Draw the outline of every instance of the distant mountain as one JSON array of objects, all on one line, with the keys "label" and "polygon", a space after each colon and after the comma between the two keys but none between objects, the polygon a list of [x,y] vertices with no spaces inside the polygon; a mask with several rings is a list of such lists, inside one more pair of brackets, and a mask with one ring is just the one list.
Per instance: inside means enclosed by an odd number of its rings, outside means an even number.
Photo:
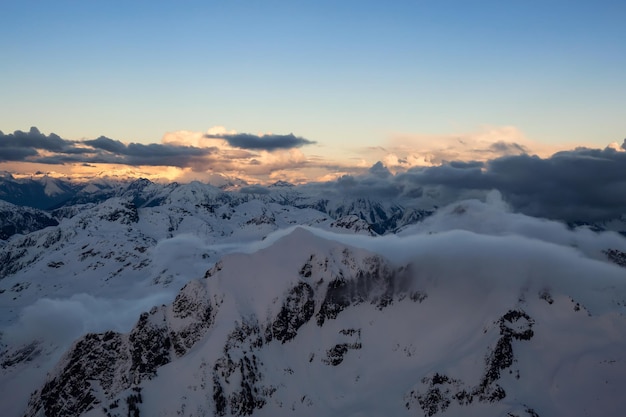
[{"label": "distant mountain", "polygon": [[235,206],[254,200],[305,209],[317,210],[335,219],[353,215],[368,223],[370,228],[377,234],[391,233],[401,227],[421,220],[432,213],[432,209],[421,208],[417,201],[396,202],[356,197],[351,198],[320,195],[319,190],[305,187],[298,187],[286,182],[279,181],[266,188],[236,187],[228,190],[199,182],[162,184],[154,183],[146,179],[124,182],[100,180],[88,183],[75,183],[47,177],[26,180],[9,177],[0,179],[0,198],[13,204],[55,211],[55,214],[65,216],[70,207],[103,202],[112,197],[122,197],[131,201],[137,208],[152,207],[188,201],[195,205],[202,205],[209,209],[220,207],[226,204]]},{"label": "distant mountain", "polygon": [[27,207],[17,206],[4,201],[0,200],[0,240],[6,240],[16,234],[27,234],[50,226],[54,226],[58,225],[58,221],[52,217],[49,213],[39,210]]},{"label": "distant mountain", "polygon": [[[373,232],[380,235],[399,231],[404,227],[421,221],[433,213],[440,205],[444,197],[432,192],[427,195],[409,193],[401,197],[391,198],[370,195],[363,191],[358,194],[347,194],[335,189],[332,183],[295,185],[284,181],[278,181],[268,186],[250,185],[242,180],[220,178],[218,186],[197,182],[186,184],[173,183],[167,184],[155,183],[146,179],[128,180],[111,180],[102,178],[79,182],[45,176],[35,176],[31,178],[14,178],[10,173],[0,172],[0,199],[13,204],[49,211],[61,210],[60,214],[69,207],[102,202],[113,197],[128,197],[138,208],[157,206],[167,201],[171,202],[176,195],[192,188],[205,197],[205,201],[196,198],[198,204],[216,205],[226,203],[236,205],[252,200],[260,200],[266,203],[273,203],[300,208],[309,208],[322,212],[336,220],[345,216],[355,215],[367,223]],[[577,219],[566,219],[570,228],[588,228],[595,231],[616,231],[626,236],[626,214],[619,217],[601,220]],[[556,218],[557,222],[565,220]]]},{"label": "distant mountain", "polygon": [[67,181],[46,176],[28,179],[18,179],[14,178],[9,174],[0,177],[0,199],[4,200],[12,204],[46,210],[62,203],[71,198],[80,188],[80,187]]}]

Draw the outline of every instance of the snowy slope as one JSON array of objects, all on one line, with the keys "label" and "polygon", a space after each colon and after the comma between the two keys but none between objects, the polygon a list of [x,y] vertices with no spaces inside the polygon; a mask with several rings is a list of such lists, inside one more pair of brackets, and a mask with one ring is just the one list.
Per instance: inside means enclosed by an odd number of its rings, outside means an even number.
[{"label": "snowy slope", "polygon": [[[218,189],[197,183],[166,186],[139,180],[127,187],[121,197],[108,198],[101,202],[62,207],[53,211],[60,225],[24,235],[14,235],[0,246],[0,361],[6,365],[0,369],[0,389],[10,398],[25,402],[32,387],[15,381],[27,374],[41,382],[56,359],[74,339],[90,331],[118,330],[127,331],[141,312],[164,302],[171,302],[180,288],[188,281],[203,275],[222,255],[263,239],[272,232],[296,225],[311,225],[331,230],[340,227],[343,232],[352,233],[351,226],[366,227],[359,222],[335,225],[330,217],[316,210],[261,201],[247,196],[235,201]],[[12,211],[31,212],[36,210],[6,204]],[[8,214],[3,220],[10,221]]]},{"label": "snowy slope", "polygon": [[620,415],[626,402],[619,393],[626,385],[626,319],[624,315],[626,284],[624,269],[605,260],[596,260],[575,249],[527,237],[496,236],[466,231],[452,231],[388,239],[384,247],[377,246],[380,238],[358,237],[361,249],[341,242],[355,237],[296,227],[247,254],[228,254],[201,278],[190,282],[172,302],[142,314],[131,331],[90,334],[75,342],[31,398],[26,415],[77,415],[100,416],[241,415],[273,416],[288,415],[334,416],[397,415],[480,415],[485,416]]},{"label": "snowy slope", "polygon": [[[341,201],[325,201],[280,183],[262,194],[231,192],[199,183],[159,185],[140,179],[115,191],[116,197],[107,197],[115,187],[104,184],[101,190],[86,189],[93,201],[54,210],[60,225],[9,238],[0,247],[0,407],[4,416],[22,416],[32,393],[30,415],[48,408],[48,415],[58,415],[58,398],[77,415],[126,415],[129,406],[145,415],[211,415],[218,410],[224,414],[297,415],[534,415],[614,415],[623,404],[615,393],[624,388],[624,327],[626,240],[617,233],[596,233],[588,228],[569,229],[563,224],[512,213],[494,192],[486,202],[471,200],[445,207],[419,222],[405,209],[398,234],[378,235],[366,218],[374,206],[364,201],[343,214]],[[390,206],[382,206],[377,221],[391,218]],[[72,390],[85,394],[78,401]]]},{"label": "snowy slope", "polygon": [[0,240],[6,240],[16,234],[26,234],[51,226],[55,226],[59,224],[51,215],[43,211],[27,207],[17,206],[7,202],[0,200]]}]

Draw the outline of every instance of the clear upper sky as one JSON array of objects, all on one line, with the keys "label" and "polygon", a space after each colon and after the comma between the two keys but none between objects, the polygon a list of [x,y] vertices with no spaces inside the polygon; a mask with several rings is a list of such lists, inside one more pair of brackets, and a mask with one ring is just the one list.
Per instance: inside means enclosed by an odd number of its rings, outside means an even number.
[{"label": "clear upper sky", "polygon": [[16,1],[5,0],[0,3],[0,129],[5,133],[34,126],[72,140],[105,136],[125,142],[158,143],[166,132],[185,130],[203,132],[217,124],[238,132],[290,134],[316,141],[319,148],[374,146],[394,135],[440,135],[472,132],[484,126],[512,126],[532,140],[544,143],[575,142],[600,147],[626,137],[626,1],[359,1]]}]

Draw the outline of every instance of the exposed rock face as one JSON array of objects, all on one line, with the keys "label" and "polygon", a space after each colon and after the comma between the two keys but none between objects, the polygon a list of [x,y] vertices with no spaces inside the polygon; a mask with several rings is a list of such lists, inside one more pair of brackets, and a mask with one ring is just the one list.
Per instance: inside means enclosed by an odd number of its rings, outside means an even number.
[{"label": "exposed rock face", "polygon": [[626,253],[616,249],[609,249],[604,251],[604,252],[609,260],[614,263],[622,267],[626,267]]},{"label": "exposed rock face", "polygon": [[[317,324],[321,326],[327,319],[335,319],[340,312],[351,305],[366,302],[374,304],[380,309],[390,304],[395,296],[402,300],[408,293],[407,276],[402,269],[398,270],[391,267],[380,256],[371,256],[360,260],[360,267],[356,267],[355,261],[350,251],[346,249],[342,253],[341,263],[355,271],[354,276],[345,276],[341,270],[327,285],[326,292],[316,316]],[[317,263],[317,268],[324,271],[328,265],[328,259],[323,260],[313,257],[302,268],[301,273],[307,274],[313,263]]]},{"label": "exposed rock face", "polygon": [[314,292],[313,288],[305,282],[301,282],[289,291],[279,313],[273,322],[266,330],[266,340],[270,341],[274,338],[284,343],[294,338],[297,334],[298,329],[312,318],[315,309]]},{"label": "exposed rock face", "polygon": [[152,309],[149,313],[143,313],[129,335],[109,331],[101,334],[89,334],[78,340],[60,362],[51,376],[40,391],[33,392],[26,416],[38,416],[42,409],[46,416],[59,415],[79,415],[113,398],[120,393],[156,375],[158,368],[185,354],[207,331],[212,324],[214,313],[204,286],[199,281],[192,281],[184,287],[171,305]]},{"label": "exposed rock face", "polygon": [[213,367],[213,399],[215,406],[215,414],[221,416],[227,414],[240,416],[252,414],[255,409],[261,409],[266,403],[268,398],[277,388],[264,381],[262,370],[263,364],[257,357],[257,353],[264,344],[259,323],[252,319],[236,323],[236,327],[228,336],[224,349],[224,355],[217,359]]},{"label": "exposed rock face", "polygon": [[[548,414],[545,399],[534,405],[531,388],[541,365],[528,360],[548,343],[542,314],[555,313],[549,320],[567,319],[560,335],[585,324],[594,336],[602,326],[614,329],[625,321],[618,317],[593,317],[575,312],[584,308],[562,291],[543,281],[509,289],[513,279],[498,288],[465,278],[466,267],[444,277],[423,267],[423,258],[404,266],[395,265],[380,255],[334,241],[327,241],[303,227],[250,254],[230,254],[206,271],[203,278],[189,282],[171,303],[143,313],[129,333],[108,332],[83,336],[65,355],[40,389],[33,393],[25,416],[102,414],[113,417],[144,415],[219,416],[272,415],[355,415],[382,401],[396,415],[465,415],[479,408],[490,416],[500,415],[532,417]],[[621,387],[620,349],[611,347],[601,364],[594,355],[590,366],[603,366],[614,387]],[[36,344],[3,356],[2,366],[10,367],[37,354]]]},{"label": "exposed rock face", "polygon": [[344,216],[331,223],[330,227],[334,229],[338,229],[342,230],[350,231],[354,233],[367,235],[372,236],[376,236],[376,234],[373,230],[370,224],[356,215],[353,214]]},{"label": "exposed rock face", "polygon": [[[405,299],[407,294],[402,282],[404,270],[393,269],[383,258],[373,255],[358,259],[347,247],[335,259],[315,253],[295,272],[302,279],[285,292],[276,313],[265,321],[253,316],[244,316],[237,320],[226,338],[221,355],[214,360],[210,378],[213,412],[217,415],[248,415],[265,406],[279,386],[265,378],[265,367],[260,354],[267,344],[277,343],[285,344],[298,337],[299,328],[315,319],[316,326],[323,326],[326,321],[335,319],[342,310],[352,305],[368,303],[381,309],[391,304],[394,299]],[[127,334],[108,332],[100,334],[89,334],[80,339],[64,357],[43,387],[32,395],[26,416],[33,417],[42,411],[47,415],[56,415],[68,411],[73,415],[78,415],[96,407],[106,407],[118,403],[129,389],[142,386],[142,382],[154,378],[161,367],[185,355],[207,334],[214,322],[223,301],[218,294],[209,294],[206,280],[188,282],[170,306],[157,307],[141,315],[135,327]],[[328,348],[322,363],[332,366],[340,365],[349,351],[361,349],[360,329],[346,329],[339,332],[347,341]],[[222,272],[222,264],[218,262],[205,276],[208,281]],[[133,408],[140,409],[134,396]]]},{"label": "exposed rock face", "polygon": [[[323,326],[325,321],[336,318],[341,311],[351,305],[370,303],[383,308],[391,303],[393,299],[404,299],[407,295],[400,290],[404,269],[398,270],[390,266],[385,259],[378,256],[369,256],[358,260],[350,250],[346,249],[333,258],[314,253],[298,270],[302,280],[286,292],[278,313],[267,322],[260,321],[255,317],[244,318],[227,337],[223,355],[214,363],[212,377],[214,411],[216,415],[249,415],[266,405],[281,386],[265,377],[265,366],[259,355],[268,344],[278,342],[285,344],[297,338],[299,329],[315,317],[317,326]],[[349,351],[361,349],[360,329],[345,329],[339,332],[353,341],[334,345],[328,349],[321,361],[324,365],[335,366],[340,365]],[[218,264],[206,276],[210,279],[222,270],[222,265]]]},{"label": "exposed rock face", "polygon": [[346,354],[351,350],[358,350],[362,348],[361,337],[361,329],[344,329],[339,332],[346,336],[354,337],[354,342],[350,343],[341,343],[334,346],[326,351],[326,357],[321,361],[328,365],[336,366],[342,363]]},{"label": "exposed rock face", "polygon": [[111,222],[119,222],[122,224],[129,225],[137,222],[139,218],[136,205],[131,202],[125,201],[123,200],[111,199],[110,202],[114,203],[104,212],[100,215],[100,219]]},{"label": "exposed rock face", "polygon": [[445,411],[453,403],[463,406],[471,404],[475,401],[486,403],[498,402],[506,397],[506,391],[497,383],[501,377],[501,372],[511,367],[515,360],[513,346],[513,341],[530,340],[534,334],[532,328],[534,321],[522,310],[510,310],[497,321],[500,337],[493,348],[487,352],[484,373],[477,385],[469,388],[464,381],[438,373],[422,378],[420,386],[406,394],[406,407],[411,410],[417,403],[423,411],[425,416],[429,417]]}]

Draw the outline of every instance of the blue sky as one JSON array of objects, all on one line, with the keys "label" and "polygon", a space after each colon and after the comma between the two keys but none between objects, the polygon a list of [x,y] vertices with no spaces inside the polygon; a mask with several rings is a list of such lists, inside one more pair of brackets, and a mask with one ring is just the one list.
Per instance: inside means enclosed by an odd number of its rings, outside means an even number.
[{"label": "blue sky", "polygon": [[294,134],[316,142],[317,154],[368,146],[383,146],[393,135],[461,135],[489,126],[514,126],[528,139],[543,143],[585,143],[599,148],[626,137],[626,1],[530,1],[401,1],[395,2],[207,1],[199,2],[7,1],[1,2],[0,49],[0,129],[5,133],[36,126],[44,133],[54,132],[72,141],[104,135],[124,142],[158,143],[166,132],[184,130],[201,132],[218,125],[240,132]]}]

